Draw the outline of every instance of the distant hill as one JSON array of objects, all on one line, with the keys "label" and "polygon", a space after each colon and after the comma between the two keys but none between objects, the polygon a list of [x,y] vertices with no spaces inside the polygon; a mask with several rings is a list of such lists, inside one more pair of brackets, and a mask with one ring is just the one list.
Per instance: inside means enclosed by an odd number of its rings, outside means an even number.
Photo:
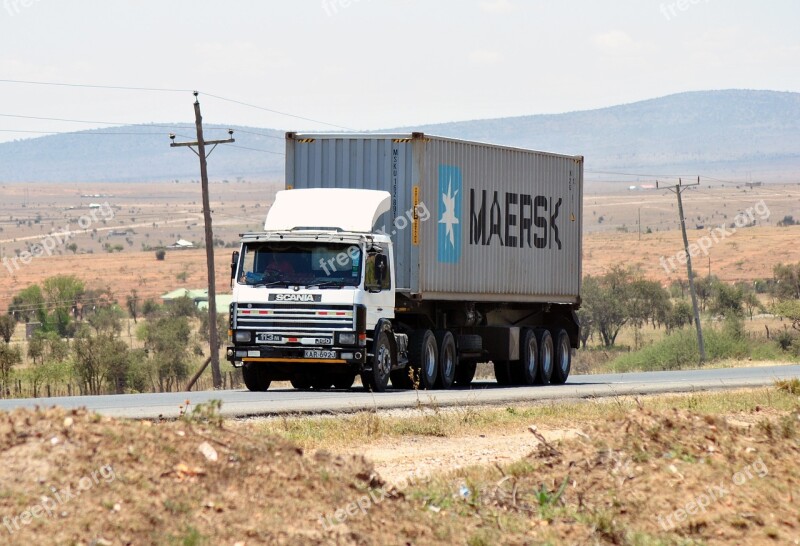
[{"label": "distant hill", "polygon": [[[757,181],[800,181],[800,93],[744,90],[726,90],[683,93],[614,107],[552,115],[537,115],[410,127],[390,131],[420,131],[440,135],[585,156],[590,179],[620,177],[600,173],[615,172],[654,174],[701,174],[709,176],[740,178],[750,175]],[[0,144],[0,181],[106,181],[117,182],[199,178],[196,157],[185,149],[170,149],[166,129],[160,124],[119,127],[36,138]],[[210,159],[211,178],[282,179],[284,164],[283,130],[235,127],[236,146],[256,149],[262,152],[226,145],[219,146]],[[208,126],[206,138],[224,138],[226,126]],[[190,137],[193,133],[191,128],[172,131]]]}]

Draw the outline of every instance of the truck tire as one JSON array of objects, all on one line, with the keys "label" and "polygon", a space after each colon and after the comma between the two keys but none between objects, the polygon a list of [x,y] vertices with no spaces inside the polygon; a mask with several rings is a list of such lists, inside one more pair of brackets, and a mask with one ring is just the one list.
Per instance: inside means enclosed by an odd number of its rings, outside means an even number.
[{"label": "truck tire", "polygon": [[494,367],[494,372],[497,383],[502,386],[507,386],[512,384],[511,366],[509,361],[499,361],[493,363]]},{"label": "truck tire", "polygon": [[480,335],[459,335],[457,341],[457,345],[459,352],[463,353],[472,352],[482,352],[482,339]]},{"label": "truck tire", "polygon": [[438,349],[435,336],[430,330],[415,330],[409,337],[409,361],[414,370],[415,376],[419,378],[419,389],[430,390],[434,388],[438,375]]},{"label": "truck tire", "polygon": [[333,377],[333,388],[341,390],[348,390],[354,385],[355,379],[356,374],[352,373],[348,373],[344,374],[339,374]]},{"label": "truck tire", "polygon": [[253,363],[245,363],[242,368],[242,373],[244,382],[249,391],[256,392],[263,392],[267,391],[272,381],[266,378],[263,368]]},{"label": "truck tire", "polygon": [[569,336],[563,328],[555,332],[555,359],[551,381],[552,384],[565,384],[568,378],[571,368],[571,345]]},{"label": "truck tire", "polygon": [[540,363],[539,346],[535,332],[527,328],[522,330],[520,338],[520,360],[515,365],[512,373],[517,384],[530,386],[536,384],[539,373]]},{"label": "truck tire", "polygon": [[536,383],[542,385],[547,385],[550,381],[553,373],[554,361],[554,346],[552,336],[548,330],[544,329],[537,329],[535,331],[539,349],[539,371]]},{"label": "truck tire", "polygon": [[407,366],[400,369],[394,370],[390,373],[390,377],[393,388],[406,390],[413,389],[414,383],[409,374],[411,369]]},{"label": "truck tire", "polygon": [[453,384],[455,376],[458,359],[456,348],[455,339],[452,333],[446,330],[438,330],[435,334],[436,341],[439,351],[439,356],[438,360],[439,364],[437,378],[435,382],[435,387],[441,389],[449,389]]},{"label": "truck tire", "polygon": [[362,372],[361,377],[365,390],[373,392],[385,392],[388,385],[391,370],[396,362],[396,356],[393,349],[386,331],[381,331],[377,336],[374,343],[374,350],[372,360],[372,369]]},{"label": "truck tire", "polygon": [[311,390],[311,380],[309,376],[305,375],[298,375],[291,378],[290,382],[293,387],[298,390]]},{"label": "truck tire", "polygon": [[467,387],[472,383],[477,369],[478,361],[476,360],[461,361],[456,368],[455,377],[455,384],[460,387]]}]

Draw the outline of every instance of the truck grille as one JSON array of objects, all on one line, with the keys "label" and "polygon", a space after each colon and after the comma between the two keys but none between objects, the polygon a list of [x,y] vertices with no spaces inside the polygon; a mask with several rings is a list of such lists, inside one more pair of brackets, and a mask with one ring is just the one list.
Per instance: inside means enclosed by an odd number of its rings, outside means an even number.
[{"label": "truck grille", "polygon": [[236,312],[236,328],[243,329],[279,332],[286,334],[308,334],[338,331],[351,331],[355,329],[353,307],[345,305],[319,306],[308,304],[273,304],[252,304],[252,307],[237,307]]}]

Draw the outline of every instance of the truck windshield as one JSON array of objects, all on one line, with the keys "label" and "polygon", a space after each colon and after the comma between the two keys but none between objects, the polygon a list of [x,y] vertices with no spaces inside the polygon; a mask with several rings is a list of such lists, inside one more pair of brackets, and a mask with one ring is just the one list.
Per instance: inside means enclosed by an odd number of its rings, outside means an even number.
[{"label": "truck windshield", "polygon": [[289,285],[331,287],[356,286],[360,285],[362,256],[359,246],[355,245],[324,243],[269,242],[265,243],[245,243],[243,247],[237,279],[238,284],[274,286]]}]

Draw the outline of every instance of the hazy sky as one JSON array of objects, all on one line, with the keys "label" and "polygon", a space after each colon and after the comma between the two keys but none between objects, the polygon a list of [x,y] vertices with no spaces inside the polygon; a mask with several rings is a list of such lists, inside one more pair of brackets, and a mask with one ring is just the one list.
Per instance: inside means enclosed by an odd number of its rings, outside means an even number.
[{"label": "hazy sky", "polygon": [[[604,0],[308,0],[211,2],[194,0],[85,0],[70,2],[51,0],[0,0],[0,79],[161,88],[195,89],[354,129],[373,129],[448,121],[559,112],[614,105],[689,90],[740,88],[800,91],[800,3],[795,0]],[[192,98],[189,92],[122,91],[0,83],[0,114],[136,123],[192,121]],[[205,121],[290,129],[326,129],[320,125],[201,96]],[[86,128],[90,125],[0,117],[0,140],[35,136],[7,130],[62,131]]]}]

